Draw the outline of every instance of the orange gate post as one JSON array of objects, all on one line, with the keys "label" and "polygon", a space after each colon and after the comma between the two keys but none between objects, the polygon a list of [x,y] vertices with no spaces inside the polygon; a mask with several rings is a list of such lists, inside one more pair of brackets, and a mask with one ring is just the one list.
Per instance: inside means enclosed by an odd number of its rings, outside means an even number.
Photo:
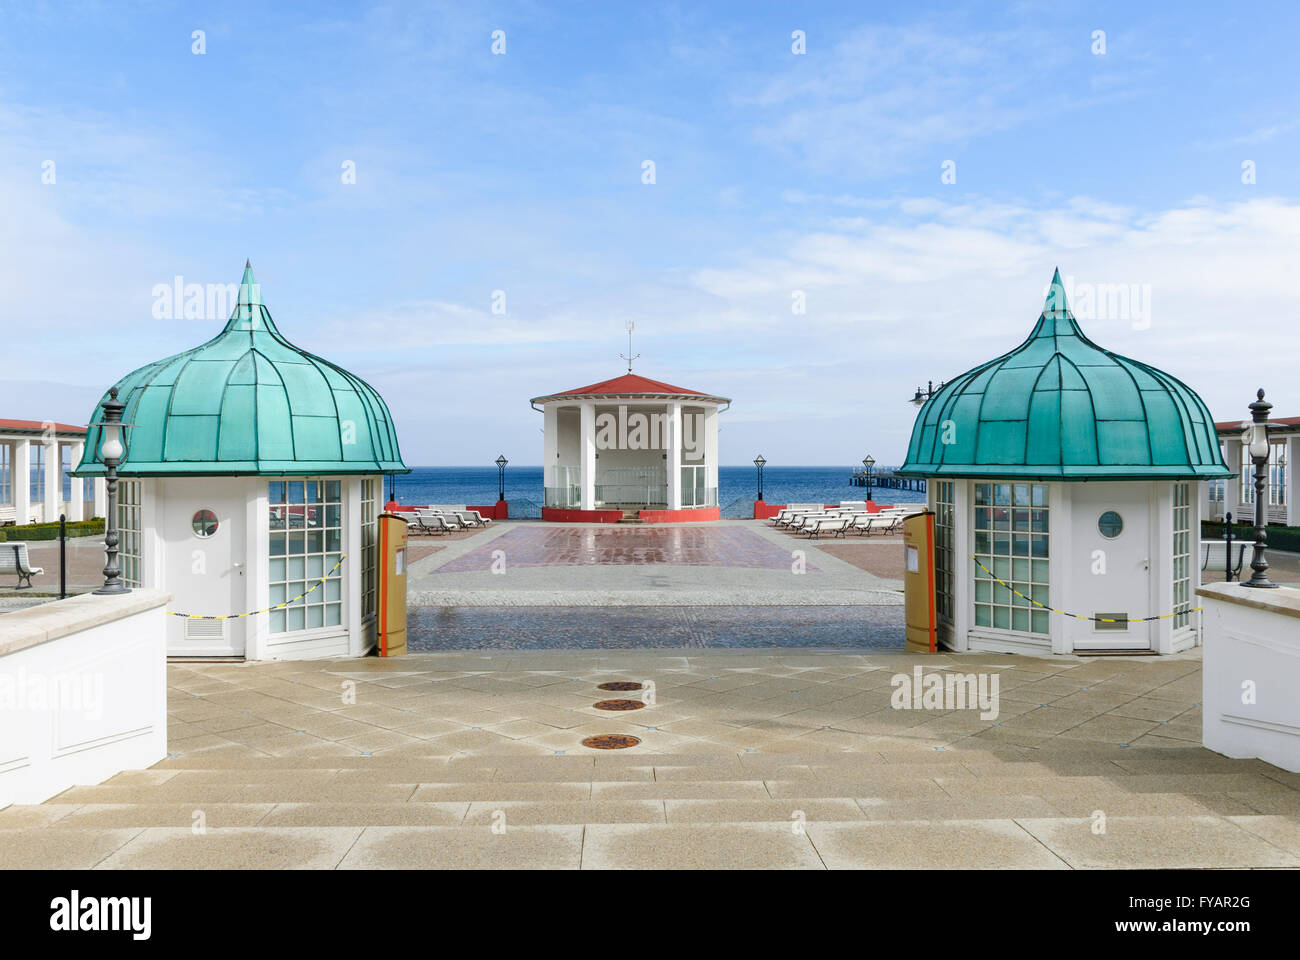
[{"label": "orange gate post", "polygon": [[904,577],[906,650],[914,652],[937,652],[937,628],[934,559],[934,514],[928,511],[906,518],[903,523],[903,535],[905,556]]},{"label": "orange gate post", "polygon": [[383,512],[378,517],[377,652],[380,657],[403,655],[406,651],[406,618],[407,520],[395,513]]}]

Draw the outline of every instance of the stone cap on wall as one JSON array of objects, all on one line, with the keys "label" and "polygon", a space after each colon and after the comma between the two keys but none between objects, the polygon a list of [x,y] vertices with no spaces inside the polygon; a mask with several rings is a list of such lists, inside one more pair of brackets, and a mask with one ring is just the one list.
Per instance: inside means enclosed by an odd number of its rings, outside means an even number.
[{"label": "stone cap on wall", "polygon": [[1198,596],[1253,608],[1284,616],[1300,619],[1300,590],[1283,586],[1276,589],[1264,589],[1243,587],[1240,583],[1214,582],[1200,586],[1196,592]]},{"label": "stone cap on wall", "polygon": [[166,605],[171,599],[171,594],[161,590],[133,589],[131,593],[115,595],[83,594],[0,615],[0,657],[47,642]]}]

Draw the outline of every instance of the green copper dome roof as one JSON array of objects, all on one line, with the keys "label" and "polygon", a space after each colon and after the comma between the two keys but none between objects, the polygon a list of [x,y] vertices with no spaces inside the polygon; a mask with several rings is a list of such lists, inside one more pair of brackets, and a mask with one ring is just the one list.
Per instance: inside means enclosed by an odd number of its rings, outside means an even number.
[{"label": "green copper dome roof", "polygon": [[[118,399],[126,404],[122,420],[135,426],[126,432],[126,454],[118,473],[127,476],[409,473],[403,464],[389,410],[375,389],[348,372],[289,343],[278,330],[261,298],[250,264],[246,266],[239,288],[239,302],[223,331],[205,344],[140,368],[117,382]],[[84,477],[105,472],[98,456],[101,428],[89,427],[83,460],[75,473]],[[102,419],[98,406],[91,421]]]},{"label": "green copper dome roof", "polygon": [[1017,348],[948,382],[925,404],[917,418],[901,474],[934,477],[1007,477],[1077,480],[1208,478],[1232,475],[1223,462],[1212,419],[1198,395],[1180,381],[1152,367],[1101,348],[1084,336],[1068,306],[1058,270],[1053,278],[1043,312],[1029,338]]}]

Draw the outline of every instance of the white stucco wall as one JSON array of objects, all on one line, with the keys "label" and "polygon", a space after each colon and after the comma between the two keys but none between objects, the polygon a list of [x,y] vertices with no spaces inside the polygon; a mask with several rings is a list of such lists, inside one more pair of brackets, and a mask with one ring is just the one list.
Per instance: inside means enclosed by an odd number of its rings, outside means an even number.
[{"label": "white stucco wall", "polygon": [[0,808],[12,803],[39,803],[76,784],[96,784],[123,770],[148,767],[166,756],[166,697],[164,607],[169,598],[161,591],[138,590],[108,598],[87,594],[0,616]]},{"label": "white stucco wall", "polygon": [[1287,588],[1267,590],[1243,587],[1239,584],[1220,582],[1206,585],[1198,591],[1198,599],[1204,603],[1203,718],[1203,744],[1208,748],[1232,758],[1258,758],[1292,772],[1300,772],[1300,663],[1300,591]]}]

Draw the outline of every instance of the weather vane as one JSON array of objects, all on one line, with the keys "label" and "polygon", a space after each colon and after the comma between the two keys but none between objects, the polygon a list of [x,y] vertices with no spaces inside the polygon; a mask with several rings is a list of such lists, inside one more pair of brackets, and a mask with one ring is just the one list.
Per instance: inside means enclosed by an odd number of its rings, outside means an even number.
[{"label": "weather vane", "polygon": [[627,362],[628,366],[628,373],[632,373],[632,364],[634,360],[640,358],[640,353],[632,355],[632,335],[634,328],[634,321],[628,321],[626,327],[628,332],[629,342],[629,347],[627,355],[621,354],[618,356]]}]

